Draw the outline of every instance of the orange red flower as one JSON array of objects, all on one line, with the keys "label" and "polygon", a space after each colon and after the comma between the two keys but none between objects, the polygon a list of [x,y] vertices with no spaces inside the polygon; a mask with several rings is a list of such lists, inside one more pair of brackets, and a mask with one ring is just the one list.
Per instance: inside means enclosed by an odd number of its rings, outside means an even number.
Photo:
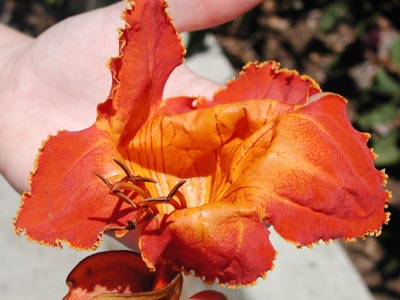
[{"label": "orange red flower", "polygon": [[384,208],[391,195],[383,188],[386,178],[384,172],[375,169],[373,152],[367,147],[368,135],[354,130],[346,114],[346,100],[336,94],[322,93],[318,84],[308,77],[280,68],[276,62],[249,63],[238,78],[229,82],[226,87],[216,92],[213,99],[186,97],[162,99],[164,85],[172,70],[183,62],[184,48],[165,10],[164,1],[136,1],[134,9],[127,9],[124,15],[126,26],[120,33],[120,55],[109,62],[114,82],[109,98],[98,106],[98,118],[92,126],[79,132],[63,131],[49,138],[40,151],[31,182],[31,191],[23,195],[22,202],[15,224],[17,233],[24,232],[30,239],[49,245],[67,244],[76,249],[93,249],[100,243],[103,231],[113,229],[121,236],[128,230],[138,230],[142,258],[151,270],[163,263],[172,263],[177,270],[192,271],[206,281],[240,286],[250,284],[271,269],[276,253],[268,238],[270,225],[285,239],[299,246],[342,237],[349,240],[369,234],[377,234],[389,217]]}]

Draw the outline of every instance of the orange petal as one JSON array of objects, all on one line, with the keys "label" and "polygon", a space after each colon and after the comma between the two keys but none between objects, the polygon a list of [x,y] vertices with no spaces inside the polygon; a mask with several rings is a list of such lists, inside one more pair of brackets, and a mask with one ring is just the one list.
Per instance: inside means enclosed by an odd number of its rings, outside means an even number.
[{"label": "orange petal", "polygon": [[[266,149],[262,138],[252,144],[253,149],[246,154],[248,163],[241,163],[232,167],[237,171],[228,177],[233,183],[225,194],[224,201],[234,202],[239,207],[250,205],[258,207],[271,217],[267,219],[283,237],[300,245],[306,245],[321,239],[326,241],[340,237],[351,239],[372,232],[378,232],[387,218],[384,208],[389,196],[382,186],[385,180],[383,173],[375,169],[373,154],[366,144],[366,135],[356,131],[351,125],[346,115],[344,98],[333,94],[327,94],[319,100],[280,117],[273,131],[273,137]],[[235,161],[236,153],[231,151],[232,155],[225,158],[229,161]],[[239,150],[247,144],[243,142],[235,147]],[[264,152],[256,149],[264,149]]]},{"label": "orange petal", "polygon": [[248,137],[261,128],[271,128],[278,118],[282,115],[293,109],[293,105],[287,105],[277,101],[265,100],[253,100],[214,106],[209,108],[199,109],[176,115],[160,115],[150,120],[137,134],[128,146],[130,160],[135,164],[133,169],[142,167],[183,178],[207,176],[216,172],[217,158],[220,154],[220,148],[232,141]]},{"label": "orange petal", "polygon": [[258,277],[262,276],[272,268],[272,262],[276,254],[269,241],[269,232],[255,210],[248,210],[229,204],[217,202],[200,207],[177,210],[159,224],[153,223],[143,230],[140,239],[140,245],[142,256],[149,266],[157,265],[161,257],[167,261],[171,260],[177,267],[189,272],[193,270],[196,276],[202,277],[207,282],[214,283],[216,279],[220,284],[239,285],[245,285],[253,283]]},{"label": "orange petal", "polygon": [[[207,176],[213,182],[201,207],[192,207],[200,204],[196,199],[186,198],[188,209],[176,211],[164,220],[159,220],[159,226],[151,227],[145,232],[140,242],[144,258],[151,267],[162,257],[171,260],[187,271],[193,270],[208,281],[219,278],[221,283],[238,284],[248,284],[270,268],[274,252],[269,244],[262,220],[269,221],[283,237],[300,245],[306,245],[319,240],[327,240],[342,237],[349,239],[362,236],[370,232],[378,232],[387,218],[384,208],[389,194],[382,188],[385,178],[383,173],[375,169],[371,150],[366,145],[367,137],[353,128],[346,115],[344,99],[337,95],[325,94],[320,99],[305,106],[294,106],[271,100],[258,100],[219,105],[174,116],[165,116],[154,119],[145,129],[150,139],[143,133],[142,140],[136,140],[142,149],[149,149],[141,161],[154,162],[157,154],[163,158],[160,165],[150,165],[155,169],[179,176]],[[241,251],[240,245],[242,240],[256,248]],[[248,273],[241,269],[248,265]],[[247,213],[255,210],[253,215]]]},{"label": "orange petal", "polygon": [[230,81],[226,88],[222,89],[216,93],[212,101],[203,101],[199,103],[198,107],[213,106],[219,104],[236,102],[257,99],[273,99],[288,104],[304,104],[308,102],[308,97],[321,91],[318,84],[312,79],[304,75],[300,76],[296,71],[290,71],[286,69],[279,69],[279,64],[274,61],[270,61],[259,64],[251,63],[245,66],[238,79]]},{"label": "orange petal", "polygon": [[68,276],[67,281],[70,291],[63,299],[68,300],[105,299],[128,299],[169,300],[178,299],[181,292],[182,282],[182,276],[175,272],[168,285],[157,290],[153,290],[153,283],[155,279],[155,273],[151,273],[139,255],[133,252],[125,251],[108,251],[89,256],[80,262],[71,272]]},{"label": "orange petal", "polygon": [[63,241],[78,249],[86,249],[94,247],[99,241],[99,235],[107,224],[114,223],[119,224],[122,219],[127,218],[129,211],[125,203],[121,203],[115,196],[111,194],[109,189],[94,173],[101,174],[108,178],[123,177],[122,170],[118,168],[112,159],[120,157],[108,133],[93,126],[85,130],[78,132],[62,132],[47,141],[41,151],[37,163],[37,168],[31,179],[31,192],[23,194],[22,202],[15,224],[17,233],[24,232],[30,239],[53,246],[58,245]]},{"label": "orange petal", "polygon": [[113,86],[109,99],[98,107],[99,116],[110,121],[113,133],[117,139],[121,138],[122,140],[131,138],[152,112],[152,110],[160,104],[165,83],[169,75],[175,67],[183,62],[184,51],[180,39],[165,10],[166,5],[164,1],[135,1],[134,9],[127,9],[124,15],[126,23],[126,28],[120,32],[120,56],[111,60],[110,67],[113,77]]}]

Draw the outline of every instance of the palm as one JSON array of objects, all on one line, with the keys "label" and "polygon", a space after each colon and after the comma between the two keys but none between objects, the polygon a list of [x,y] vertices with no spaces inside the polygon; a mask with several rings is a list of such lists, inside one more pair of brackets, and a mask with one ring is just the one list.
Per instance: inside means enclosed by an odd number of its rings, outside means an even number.
[{"label": "palm", "polygon": [[[44,33],[35,41],[29,54],[30,66],[35,76],[35,89],[40,87],[46,91],[46,97],[41,97],[38,101],[44,101],[43,105],[54,110],[54,117],[63,122],[63,126],[57,129],[64,129],[75,130],[84,128],[94,121],[96,104],[104,100],[108,95],[111,83],[111,76],[106,67],[107,59],[118,54],[118,46],[116,42],[118,36],[117,28],[123,26],[122,21],[118,22],[118,14],[114,17],[108,14],[117,10],[110,7],[68,19],[54,26]],[[52,131],[57,128],[51,128]]]},{"label": "palm", "polygon": [[[123,5],[120,3],[109,7],[68,19],[54,26],[38,38],[33,45],[28,57],[31,70],[35,75],[35,89],[39,88],[46,91],[46,97],[41,97],[40,102],[44,101],[43,106],[55,110],[48,115],[54,116],[56,123],[63,122],[63,126],[55,128],[46,128],[48,133],[58,129],[78,130],[86,127],[94,121],[96,104],[106,99],[110,90],[111,82],[111,75],[106,65],[109,58],[118,55],[118,45],[116,41],[118,37],[117,29],[123,27],[123,23],[118,16],[122,10]],[[192,73],[183,66],[174,73],[166,88],[166,96],[174,96],[178,94],[199,95],[210,95],[217,86],[216,84],[201,78]]]}]

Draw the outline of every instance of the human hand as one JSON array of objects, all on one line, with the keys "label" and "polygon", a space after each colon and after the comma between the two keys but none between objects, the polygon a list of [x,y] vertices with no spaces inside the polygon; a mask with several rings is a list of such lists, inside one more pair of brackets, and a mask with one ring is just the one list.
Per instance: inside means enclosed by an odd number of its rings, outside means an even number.
[{"label": "human hand", "polygon": [[[54,134],[59,130],[80,130],[89,126],[95,121],[97,104],[107,98],[111,85],[110,71],[104,66],[109,58],[118,54],[117,29],[124,26],[119,17],[125,4],[121,2],[101,9],[69,18],[55,25],[34,40],[0,26],[0,65],[2,72],[0,79],[0,104],[2,108],[0,122],[2,146],[0,150],[0,171],[11,184],[19,191],[27,190],[28,184],[27,178],[41,142],[50,134]],[[214,26],[233,19],[258,4],[261,0],[236,1],[232,0],[171,0],[169,10],[178,31],[192,31]],[[199,95],[211,95],[218,85],[193,73],[186,66],[180,66],[172,73],[164,92],[165,97],[180,95],[194,96]]]}]

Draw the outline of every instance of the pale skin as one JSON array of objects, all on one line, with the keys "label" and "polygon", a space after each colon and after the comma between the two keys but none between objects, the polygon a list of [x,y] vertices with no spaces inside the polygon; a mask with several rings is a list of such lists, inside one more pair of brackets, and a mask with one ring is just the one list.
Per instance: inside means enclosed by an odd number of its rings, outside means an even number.
[{"label": "pale skin", "polygon": [[[50,134],[54,134],[60,130],[81,130],[91,125],[95,121],[97,104],[105,100],[109,93],[111,82],[110,72],[105,66],[109,58],[118,55],[117,29],[123,26],[120,16],[126,4],[121,2],[113,5],[69,18],[55,25],[35,39],[31,38],[0,24],[0,142],[0,172],[18,192],[29,190],[29,174],[33,167],[35,158],[42,142]],[[258,4],[262,0],[170,0],[168,10],[179,32],[198,30],[218,25],[238,17]],[[200,95],[211,96],[219,84],[196,75],[185,66],[180,66],[171,74],[164,92],[164,97],[182,95],[195,96]]]}]

